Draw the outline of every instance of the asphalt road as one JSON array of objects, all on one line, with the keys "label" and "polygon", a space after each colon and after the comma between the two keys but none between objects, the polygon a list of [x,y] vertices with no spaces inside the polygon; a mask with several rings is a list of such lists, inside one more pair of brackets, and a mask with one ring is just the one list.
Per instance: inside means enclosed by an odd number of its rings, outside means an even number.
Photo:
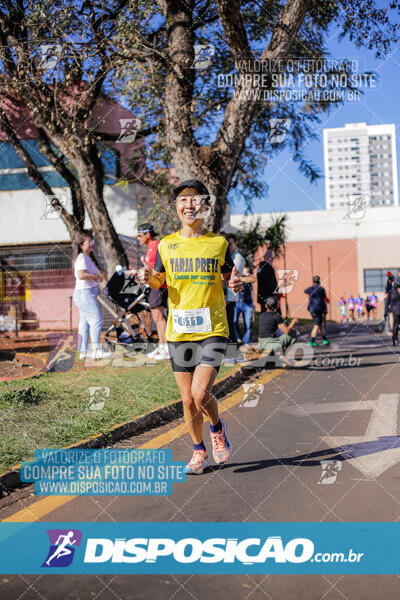
[{"label": "asphalt road", "polygon": [[[234,450],[232,460],[223,467],[175,485],[171,497],[77,497],[37,519],[50,522],[119,521],[289,521],[343,522],[352,521],[398,521],[400,517],[400,440],[397,423],[400,394],[399,349],[391,347],[391,337],[378,333],[375,326],[347,325],[334,331],[331,347],[318,347],[312,365],[301,368],[283,369],[250,399],[236,400],[224,413]],[[357,600],[399,597],[399,577],[383,575],[243,575],[211,576],[203,575],[111,576],[9,575],[0,577],[0,596],[3,600],[14,599],[124,599],[202,600],[213,597],[241,600],[290,599]],[[185,460],[192,454],[189,436],[175,429],[179,421],[122,443],[120,447],[139,447],[163,435],[176,460]],[[0,516],[3,520],[27,505],[35,519],[35,505],[26,495],[3,504]],[[268,380],[264,371],[259,381]],[[327,464],[320,461],[337,461]]]}]

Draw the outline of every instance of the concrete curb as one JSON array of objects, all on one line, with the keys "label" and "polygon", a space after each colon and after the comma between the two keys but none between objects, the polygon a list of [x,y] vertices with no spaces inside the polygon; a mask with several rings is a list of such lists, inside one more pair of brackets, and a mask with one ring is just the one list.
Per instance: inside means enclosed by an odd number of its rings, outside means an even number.
[{"label": "concrete curb", "polygon": [[[96,434],[90,437],[68,446],[66,448],[100,448],[130,436],[134,435],[138,435],[172,421],[183,416],[182,404],[179,399],[145,414],[129,421],[112,426],[110,434]],[[215,383],[213,388],[213,392],[218,399],[237,388],[241,383],[261,369],[247,366],[246,368],[238,367],[234,371]],[[20,479],[20,464],[13,466],[10,471],[0,474],[0,498],[10,494],[12,490],[18,487],[31,484],[24,484]]]}]

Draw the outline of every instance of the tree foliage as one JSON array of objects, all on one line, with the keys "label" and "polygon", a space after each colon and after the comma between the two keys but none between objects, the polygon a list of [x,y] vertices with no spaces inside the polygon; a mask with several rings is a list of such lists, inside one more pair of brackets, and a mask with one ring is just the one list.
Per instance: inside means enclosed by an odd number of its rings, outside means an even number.
[{"label": "tree foliage", "polygon": [[270,225],[263,228],[259,217],[253,224],[242,223],[241,230],[235,233],[239,249],[249,265],[253,266],[253,257],[259,248],[265,245],[272,251],[276,257],[281,256],[287,237],[287,215],[283,215],[272,218]]},{"label": "tree foliage", "polygon": [[[293,72],[295,76],[306,75],[311,60],[315,68],[314,73],[321,74],[327,66],[318,67],[322,60],[331,58],[327,45],[334,33],[340,39],[347,38],[357,47],[363,46],[375,51],[377,58],[385,56],[398,41],[398,2],[392,2],[390,8],[380,8],[371,0],[361,0],[357,3],[346,0],[296,0],[263,2],[259,0],[146,0],[130,4],[136,18],[126,17],[121,23],[120,33],[124,55],[131,60],[119,64],[117,76],[123,94],[132,108],[140,114],[147,129],[154,128],[154,135],[147,139],[147,182],[153,189],[156,196],[161,194],[152,178],[158,169],[174,168],[174,173],[180,180],[190,176],[200,178],[207,184],[215,198],[216,207],[211,225],[216,231],[222,226],[227,201],[235,201],[245,213],[251,211],[252,201],[266,192],[261,176],[268,161],[287,146],[300,170],[310,181],[314,181],[322,174],[307,156],[307,144],[316,137],[322,114],[341,103],[346,96],[334,103],[315,93],[322,90],[320,79],[316,78],[312,85],[310,97],[303,101],[269,100],[267,93],[274,89],[273,76]],[[357,87],[350,80],[351,66],[333,63],[328,69],[329,75],[346,75],[346,92],[357,93]],[[276,143],[271,135],[271,119],[284,119],[291,122],[284,141]],[[216,49],[206,68],[195,68],[196,47],[211,45]],[[263,71],[266,77],[257,84],[255,75]],[[230,78],[234,80],[232,85],[224,85]],[[249,95],[249,86],[254,95]]]}]

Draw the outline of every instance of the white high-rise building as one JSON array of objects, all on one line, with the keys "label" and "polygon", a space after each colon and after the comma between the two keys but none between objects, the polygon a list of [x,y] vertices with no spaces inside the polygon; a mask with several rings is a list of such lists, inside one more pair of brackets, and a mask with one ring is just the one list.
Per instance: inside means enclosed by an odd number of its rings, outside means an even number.
[{"label": "white high-rise building", "polygon": [[395,124],[369,125],[365,123],[351,123],[339,128],[323,129],[324,163],[326,203],[326,209],[340,209],[348,206],[359,198],[367,201],[370,206],[398,206],[398,191],[396,145]]}]

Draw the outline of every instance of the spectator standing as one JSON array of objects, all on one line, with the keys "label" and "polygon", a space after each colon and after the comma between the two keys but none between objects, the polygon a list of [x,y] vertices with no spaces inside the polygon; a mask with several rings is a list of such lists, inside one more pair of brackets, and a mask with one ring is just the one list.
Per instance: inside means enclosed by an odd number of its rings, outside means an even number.
[{"label": "spectator standing", "polygon": [[[234,322],[235,310],[238,299],[238,294],[233,292],[229,287],[226,287],[226,309],[229,332],[229,343],[228,348],[224,362],[234,362],[243,360],[243,356],[238,351],[238,345]],[[228,241],[230,253],[234,264],[237,270],[237,275],[241,278],[243,274],[243,270],[245,266],[245,259],[239,251],[238,249],[236,236],[232,233],[223,234],[227,241]]]},{"label": "spectator standing", "polygon": [[[238,295],[238,299],[236,303],[234,314],[234,321],[235,333],[238,344],[242,338],[243,345],[247,346],[251,343],[253,322],[253,316],[254,310],[252,293],[253,289],[252,283],[257,279],[251,274],[250,269],[246,266],[243,270],[243,275],[241,280],[244,284],[244,288]],[[245,328],[243,338],[241,337],[239,327],[239,321],[240,315],[243,315],[243,319]],[[244,350],[249,349],[245,347]]]},{"label": "spectator standing", "polygon": [[266,301],[268,297],[275,296],[278,298],[278,285],[274,269],[271,263],[274,257],[274,253],[269,249],[265,254],[262,261],[259,264],[257,271],[257,302],[261,307],[261,312],[266,311]]},{"label": "spectator standing", "polygon": [[400,276],[394,280],[390,295],[390,303],[391,309],[393,316],[393,330],[392,334],[393,346],[396,346],[398,343],[398,332],[400,320]]},{"label": "spectator standing", "polygon": [[391,328],[390,318],[391,310],[391,294],[393,287],[394,277],[391,271],[387,271],[387,280],[385,289],[384,310],[384,318],[386,322],[386,327]]},{"label": "spectator standing", "polygon": [[[88,358],[99,359],[107,358],[112,355],[101,347],[100,339],[102,324],[102,316],[97,297],[99,293],[99,284],[103,279],[103,277],[89,255],[93,252],[94,242],[90,231],[85,230],[74,243],[73,258],[72,260],[75,278],[75,288],[73,294],[73,300],[79,311],[80,318],[78,329],[78,345],[77,349],[81,360]],[[91,351],[89,351],[89,332],[91,341]]]}]

